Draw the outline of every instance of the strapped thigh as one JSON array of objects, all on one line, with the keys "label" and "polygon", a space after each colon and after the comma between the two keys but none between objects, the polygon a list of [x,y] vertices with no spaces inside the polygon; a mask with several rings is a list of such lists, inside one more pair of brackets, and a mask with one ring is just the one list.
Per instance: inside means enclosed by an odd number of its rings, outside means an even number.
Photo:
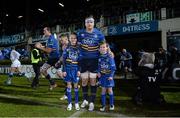
[{"label": "strapped thigh", "polygon": [[46,63],[44,63],[41,68],[41,70],[40,68],[41,72],[45,72],[47,69],[51,67],[52,66]]},{"label": "strapped thigh", "polygon": [[81,73],[81,78],[84,79],[89,79],[89,71],[85,71],[87,72]]}]

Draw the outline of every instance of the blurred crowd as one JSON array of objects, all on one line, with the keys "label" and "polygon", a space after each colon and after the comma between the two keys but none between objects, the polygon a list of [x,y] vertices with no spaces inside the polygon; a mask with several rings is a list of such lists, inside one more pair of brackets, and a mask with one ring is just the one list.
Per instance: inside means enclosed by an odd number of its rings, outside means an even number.
[{"label": "blurred crowd", "polygon": [[[3,60],[10,59],[10,54],[12,50],[12,48],[10,47],[6,47],[8,48],[4,48],[0,49],[0,60]],[[20,48],[15,50],[21,54],[20,59],[25,59],[30,57],[30,53],[28,52],[29,51],[23,48]]]}]

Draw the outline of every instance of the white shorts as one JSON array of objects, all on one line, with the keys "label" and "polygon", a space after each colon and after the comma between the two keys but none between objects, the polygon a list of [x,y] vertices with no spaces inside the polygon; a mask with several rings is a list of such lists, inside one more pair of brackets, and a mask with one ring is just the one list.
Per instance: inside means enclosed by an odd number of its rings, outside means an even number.
[{"label": "white shorts", "polygon": [[91,78],[92,79],[96,79],[97,77],[97,73],[92,73],[88,71],[87,71],[83,73],[81,73],[81,78],[83,79],[87,79]]},{"label": "white shorts", "polygon": [[21,66],[21,62],[18,60],[14,60],[11,65],[11,67],[15,67],[16,68]]},{"label": "white shorts", "polygon": [[61,65],[61,67],[57,69],[57,72],[62,72],[63,67]]}]

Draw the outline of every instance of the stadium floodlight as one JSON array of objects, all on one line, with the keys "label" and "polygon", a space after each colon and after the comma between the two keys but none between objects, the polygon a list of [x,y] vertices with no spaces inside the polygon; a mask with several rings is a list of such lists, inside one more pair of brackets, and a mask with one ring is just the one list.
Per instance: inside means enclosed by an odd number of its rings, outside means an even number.
[{"label": "stadium floodlight", "polygon": [[19,15],[21,16],[18,16],[19,19],[23,17],[24,16]]},{"label": "stadium floodlight", "polygon": [[43,12],[45,11],[39,8],[37,9],[41,12]]},{"label": "stadium floodlight", "polygon": [[62,7],[63,7],[65,6],[61,3],[58,4]]}]

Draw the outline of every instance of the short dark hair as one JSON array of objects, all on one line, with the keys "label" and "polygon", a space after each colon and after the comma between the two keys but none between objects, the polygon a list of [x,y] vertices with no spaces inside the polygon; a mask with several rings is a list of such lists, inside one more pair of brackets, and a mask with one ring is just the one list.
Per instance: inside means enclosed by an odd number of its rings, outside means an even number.
[{"label": "short dark hair", "polygon": [[43,27],[46,28],[48,32],[52,32],[51,31],[50,27]]},{"label": "short dark hair", "polygon": [[59,37],[59,38],[66,37],[68,38],[68,34],[66,33],[62,33],[64,34],[60,34]]},{"label": "short dark hair", "polygon": [[94,19],[93,15],[90,15],[85,18],[85,19],[92,18]]},{"label": "short dark hair", "polygon": [[77,37],[77,33],[75,32],[73,32],[69,35],[76,35]]}]

